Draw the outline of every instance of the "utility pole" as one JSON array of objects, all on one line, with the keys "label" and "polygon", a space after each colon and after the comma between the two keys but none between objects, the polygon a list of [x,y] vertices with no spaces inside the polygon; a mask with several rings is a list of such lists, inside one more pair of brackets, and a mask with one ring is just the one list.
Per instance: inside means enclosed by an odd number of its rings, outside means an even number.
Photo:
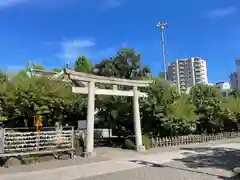
[{"label": "utility pole", "polygon": [[162,21],[157,24],[157,28],[159,28],[161,32],[161,38],[162,54],[163,61],[164,71],[164,79],[167,80],[167,74],[166,63],[165,48],[164,32],[164,30],[167,25],[168,24]]}]

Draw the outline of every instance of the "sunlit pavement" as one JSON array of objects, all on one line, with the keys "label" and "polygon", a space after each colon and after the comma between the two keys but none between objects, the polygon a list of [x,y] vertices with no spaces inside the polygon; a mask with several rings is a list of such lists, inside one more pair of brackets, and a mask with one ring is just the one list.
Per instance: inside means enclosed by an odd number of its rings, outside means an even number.
[{"label": "sunlit pavement", "polygon": [[236,143],[225,143],[217,145],[212,145],[194,148],[183,148],[176,151],[166,152],[144,155],[138,155],[131,157],[123,158],[112,160],[71,166],[54,169],[40,170],[32,172],[25,172],[10,174],[0,175],[0,180],[76,180],[136,180],[210,180],[230,180],[233,175],[232,170],[235,167],[239,165],[240,155],[238,151],[240,148],[240,143]]}]

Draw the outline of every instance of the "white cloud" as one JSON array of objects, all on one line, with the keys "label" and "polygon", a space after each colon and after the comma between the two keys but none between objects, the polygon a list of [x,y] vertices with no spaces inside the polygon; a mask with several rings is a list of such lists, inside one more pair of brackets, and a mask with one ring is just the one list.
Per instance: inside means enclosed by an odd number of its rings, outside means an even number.
[{"label": "white cloud", "polygon": [[85,56],[91,60],[95,62],[100,60],[101,59],[110,57],[115,54],[118,49],[118,47],[114,47],[98,48],[96,43],[94,42],[96,41],[85,39],[75,39],[71,40],[67,39],[69,40],[64,40],[57,44],[60,46],[60,50],[56,55],[58,59],[65,63],[70,63],[74,61],[75,61],[78,56]]},{"label": "white cloud", "polygon": [[84,40],[76,39],[74,40],[65,40],[59,43],[60,47],[60,53],[56,54],[58,55],[56,56],[65,62],[70,62],[75,60],[78,56],[83,56],[81,55],[88,56],[91,50],[91,48],[95,46],[95,42],[90,40]]},{"label": "white cloud", "polygon": [[123,4],[123,0],[103,0],[102,3],[101,9],[105,9],[114,8],[121,6]]},{"label": "white cloud", "polygon": [[237,8],[233,6],[228,6],[230,7],[220,8],[214,9],[209,11],[206,13],[207,17],[213,19],[217,19],[224,18],[237,12]]},{"label": "white cloud", "polygon": [[17,5],[28,2],[30,0],[0,0],[0,8],[3,8]]},{"label": "white cloud", "polygon": [[[24,4],[29,4],[40,7],[56,7],[68,5],[73,5],[80,2],[78,1],[80,0],[68,0],[70,1],[62,0],[25,0],[0,0],[0,9],[3,8],[13,7],[16,6]],[[122,5],[124,0],[101,0],[99,5],[100,9],[106,9],[118,7]],[[89,0],[89,1],[94,4],[96,3],[91,0]]]}]

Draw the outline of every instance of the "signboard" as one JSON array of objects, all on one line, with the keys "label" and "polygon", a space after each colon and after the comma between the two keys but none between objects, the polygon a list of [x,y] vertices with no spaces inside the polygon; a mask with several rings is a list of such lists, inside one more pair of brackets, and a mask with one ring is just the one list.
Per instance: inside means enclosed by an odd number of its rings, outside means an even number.
[{"label": "signboard", "polygon": [[87,120],[78,120],[78,129],[82,130],[86,130],[87,128]]},{"label": "signboard", "polygon": [[37,131],[41,131],[39,130],[41,129],[43,125],[42,120],[42,116],[37,115],[37,116],[34,117],[34,124],[37,129]]}]

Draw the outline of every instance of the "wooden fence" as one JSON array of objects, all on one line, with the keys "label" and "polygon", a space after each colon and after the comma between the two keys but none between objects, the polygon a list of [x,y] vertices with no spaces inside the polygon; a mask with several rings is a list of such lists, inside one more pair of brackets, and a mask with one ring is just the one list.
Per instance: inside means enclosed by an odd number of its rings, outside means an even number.
[{"label": "wooden fence", "polygon": [[240,137],[240,132],[224,132],[224,133],[209,135],[190,135],[186,136],[170,137],[162,138],[156,137],[158,138],[152,138],[150,142],[150,148],[165,147],[169,147],[182,145],[191,144],[204,143],[204,142],[220,140],[229,139],[233,138]]},{"label": "wooden fence", "polygon": [[57,152],[61,152],[65,151],[70,152],[74,150],[74,129],[71,127],[65,127],[61,130],[56,130],[53,128],[45,129],[41,131],[38,132],[34,131],[30,131],[22,129],[4,129],[3,143],[4,145],[3,149],[3,153],[0,154],[0,156],[17,156],[35,154],[47,154]]}]

